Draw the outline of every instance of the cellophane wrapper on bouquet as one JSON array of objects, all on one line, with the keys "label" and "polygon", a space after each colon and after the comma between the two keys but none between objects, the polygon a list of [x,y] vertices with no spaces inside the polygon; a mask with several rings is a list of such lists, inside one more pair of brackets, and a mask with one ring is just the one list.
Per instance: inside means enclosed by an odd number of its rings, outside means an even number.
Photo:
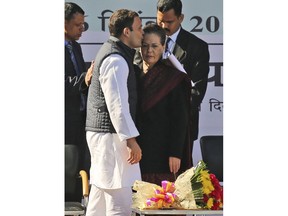
[{"label": "cellophane wrapper on bouquet", "polygon": [[208,209],[217,210],[223,208],[223,189],[215,175],[210,173],[206,168],[206,164],[202,161],[199,161],[197,165],[187,170],[178,177],[175,182],[171,182],[164,180],[162,181],[161,186],[147,182],[141,181],[135,181],[133,188],[135,192],[132,197],[133,201],[132,208],[145,209],[193,209]]}]

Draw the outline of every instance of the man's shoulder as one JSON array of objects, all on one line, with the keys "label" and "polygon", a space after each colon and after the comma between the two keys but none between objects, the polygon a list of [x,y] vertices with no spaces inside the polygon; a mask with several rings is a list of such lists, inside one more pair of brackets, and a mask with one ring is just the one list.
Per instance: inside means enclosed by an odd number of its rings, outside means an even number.
[{"label": "man's shoulder", "polygon": [[77,41],[73,40],[75,41],[72,41],[72,45],[75,46],[80,46],[80,45]]},{"label": "man's shoulder", "polygon": [[82,50],[80,44],[76,41],[72,41],[72,43],[73,49],[80,50],[81,50],[82,53]]},{"label": "man's shoulder", "polygon": [[203,44],[207,45],[207,42],[206,42],[192,33],[182,28],[181,29],[177,38],[177,41],[193,41],[193,43],[196,43]]}]

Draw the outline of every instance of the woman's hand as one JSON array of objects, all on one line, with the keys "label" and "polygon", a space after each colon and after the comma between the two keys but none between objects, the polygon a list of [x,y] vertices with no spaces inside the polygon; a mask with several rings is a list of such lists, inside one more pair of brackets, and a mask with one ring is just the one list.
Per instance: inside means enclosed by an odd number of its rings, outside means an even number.
[{"label": "woman's hand", "polygon": [[171,172],[175,174],[179,171],[181,162],[181,159],[174,157],[169,157],[169,162],[170,172]]},{"label": "woman's hand", "polygon": [[85,78],[85,82],[88,87],[91,83],[92,76],[94,68],[94,61],[92,61],[90,66],[86,74]]}]

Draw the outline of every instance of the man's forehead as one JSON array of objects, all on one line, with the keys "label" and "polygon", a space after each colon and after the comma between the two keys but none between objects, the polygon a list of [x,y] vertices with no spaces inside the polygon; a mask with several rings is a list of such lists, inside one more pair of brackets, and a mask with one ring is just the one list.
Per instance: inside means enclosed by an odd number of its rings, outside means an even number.
[{"label": "man's forehead", "polygon": [[168,11],[163,13],[159,11],[157,11],[157,19],[163,21],[168,21],[172,20],[170,21],[177,19],[177,16],[175,14],[173,9],[172,9]]},{"label": "man's forehead", "polygon": [[141,21],[140,17],[136,16],[137,17],[134,17],[133,25],[137,25],[136,26],[142,25],[142,21]]},{"label": "man's forehead", "polygon": [[80,13],[75,13],[72,17],[70,21],[77,21],[75,22],[80,21],[84,20],[84,15]]}]

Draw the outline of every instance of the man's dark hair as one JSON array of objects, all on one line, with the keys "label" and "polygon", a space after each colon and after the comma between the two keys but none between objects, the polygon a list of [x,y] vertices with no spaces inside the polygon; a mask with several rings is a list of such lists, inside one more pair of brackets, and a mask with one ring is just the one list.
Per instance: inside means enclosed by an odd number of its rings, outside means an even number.
[{"label": "man's dark hair", "polygon": [[119,9],[112,14],[109,20],[109,29],[110,35],[115,37],[118,38],[120,37],[122,33],[124,28],[128,27],[131,31],[133,31],[132,24],[133,26],[134,18],[139,16],[137,12],[126,9]]},{"label": "man's dark hair", "polygon": [[160,42],[163,46],[165,43],[166,38],[166,34],[165,30],[158,25],[154,23],[150,23],[152,24],[148,24],[143,28],[144,34],[150,34],[152,33],[158,35],[160,38]]},{"label": "man's dark hair", "polygon": [[79,6],[76,4],[72,2],[65,2],[65,20],[69,21],[70,20],[73,18],[74,14],[79,13],[83,15],[85,15],[85,13],[83,9]]},{"label": "man's dark hair", "polygon": [[157,10],[161,12],[162,13],[166,12],[172,9],[174,9],[175,14],[178,18],[182,13],[182,4],[181,0],[158,0],[157,5]]}]

